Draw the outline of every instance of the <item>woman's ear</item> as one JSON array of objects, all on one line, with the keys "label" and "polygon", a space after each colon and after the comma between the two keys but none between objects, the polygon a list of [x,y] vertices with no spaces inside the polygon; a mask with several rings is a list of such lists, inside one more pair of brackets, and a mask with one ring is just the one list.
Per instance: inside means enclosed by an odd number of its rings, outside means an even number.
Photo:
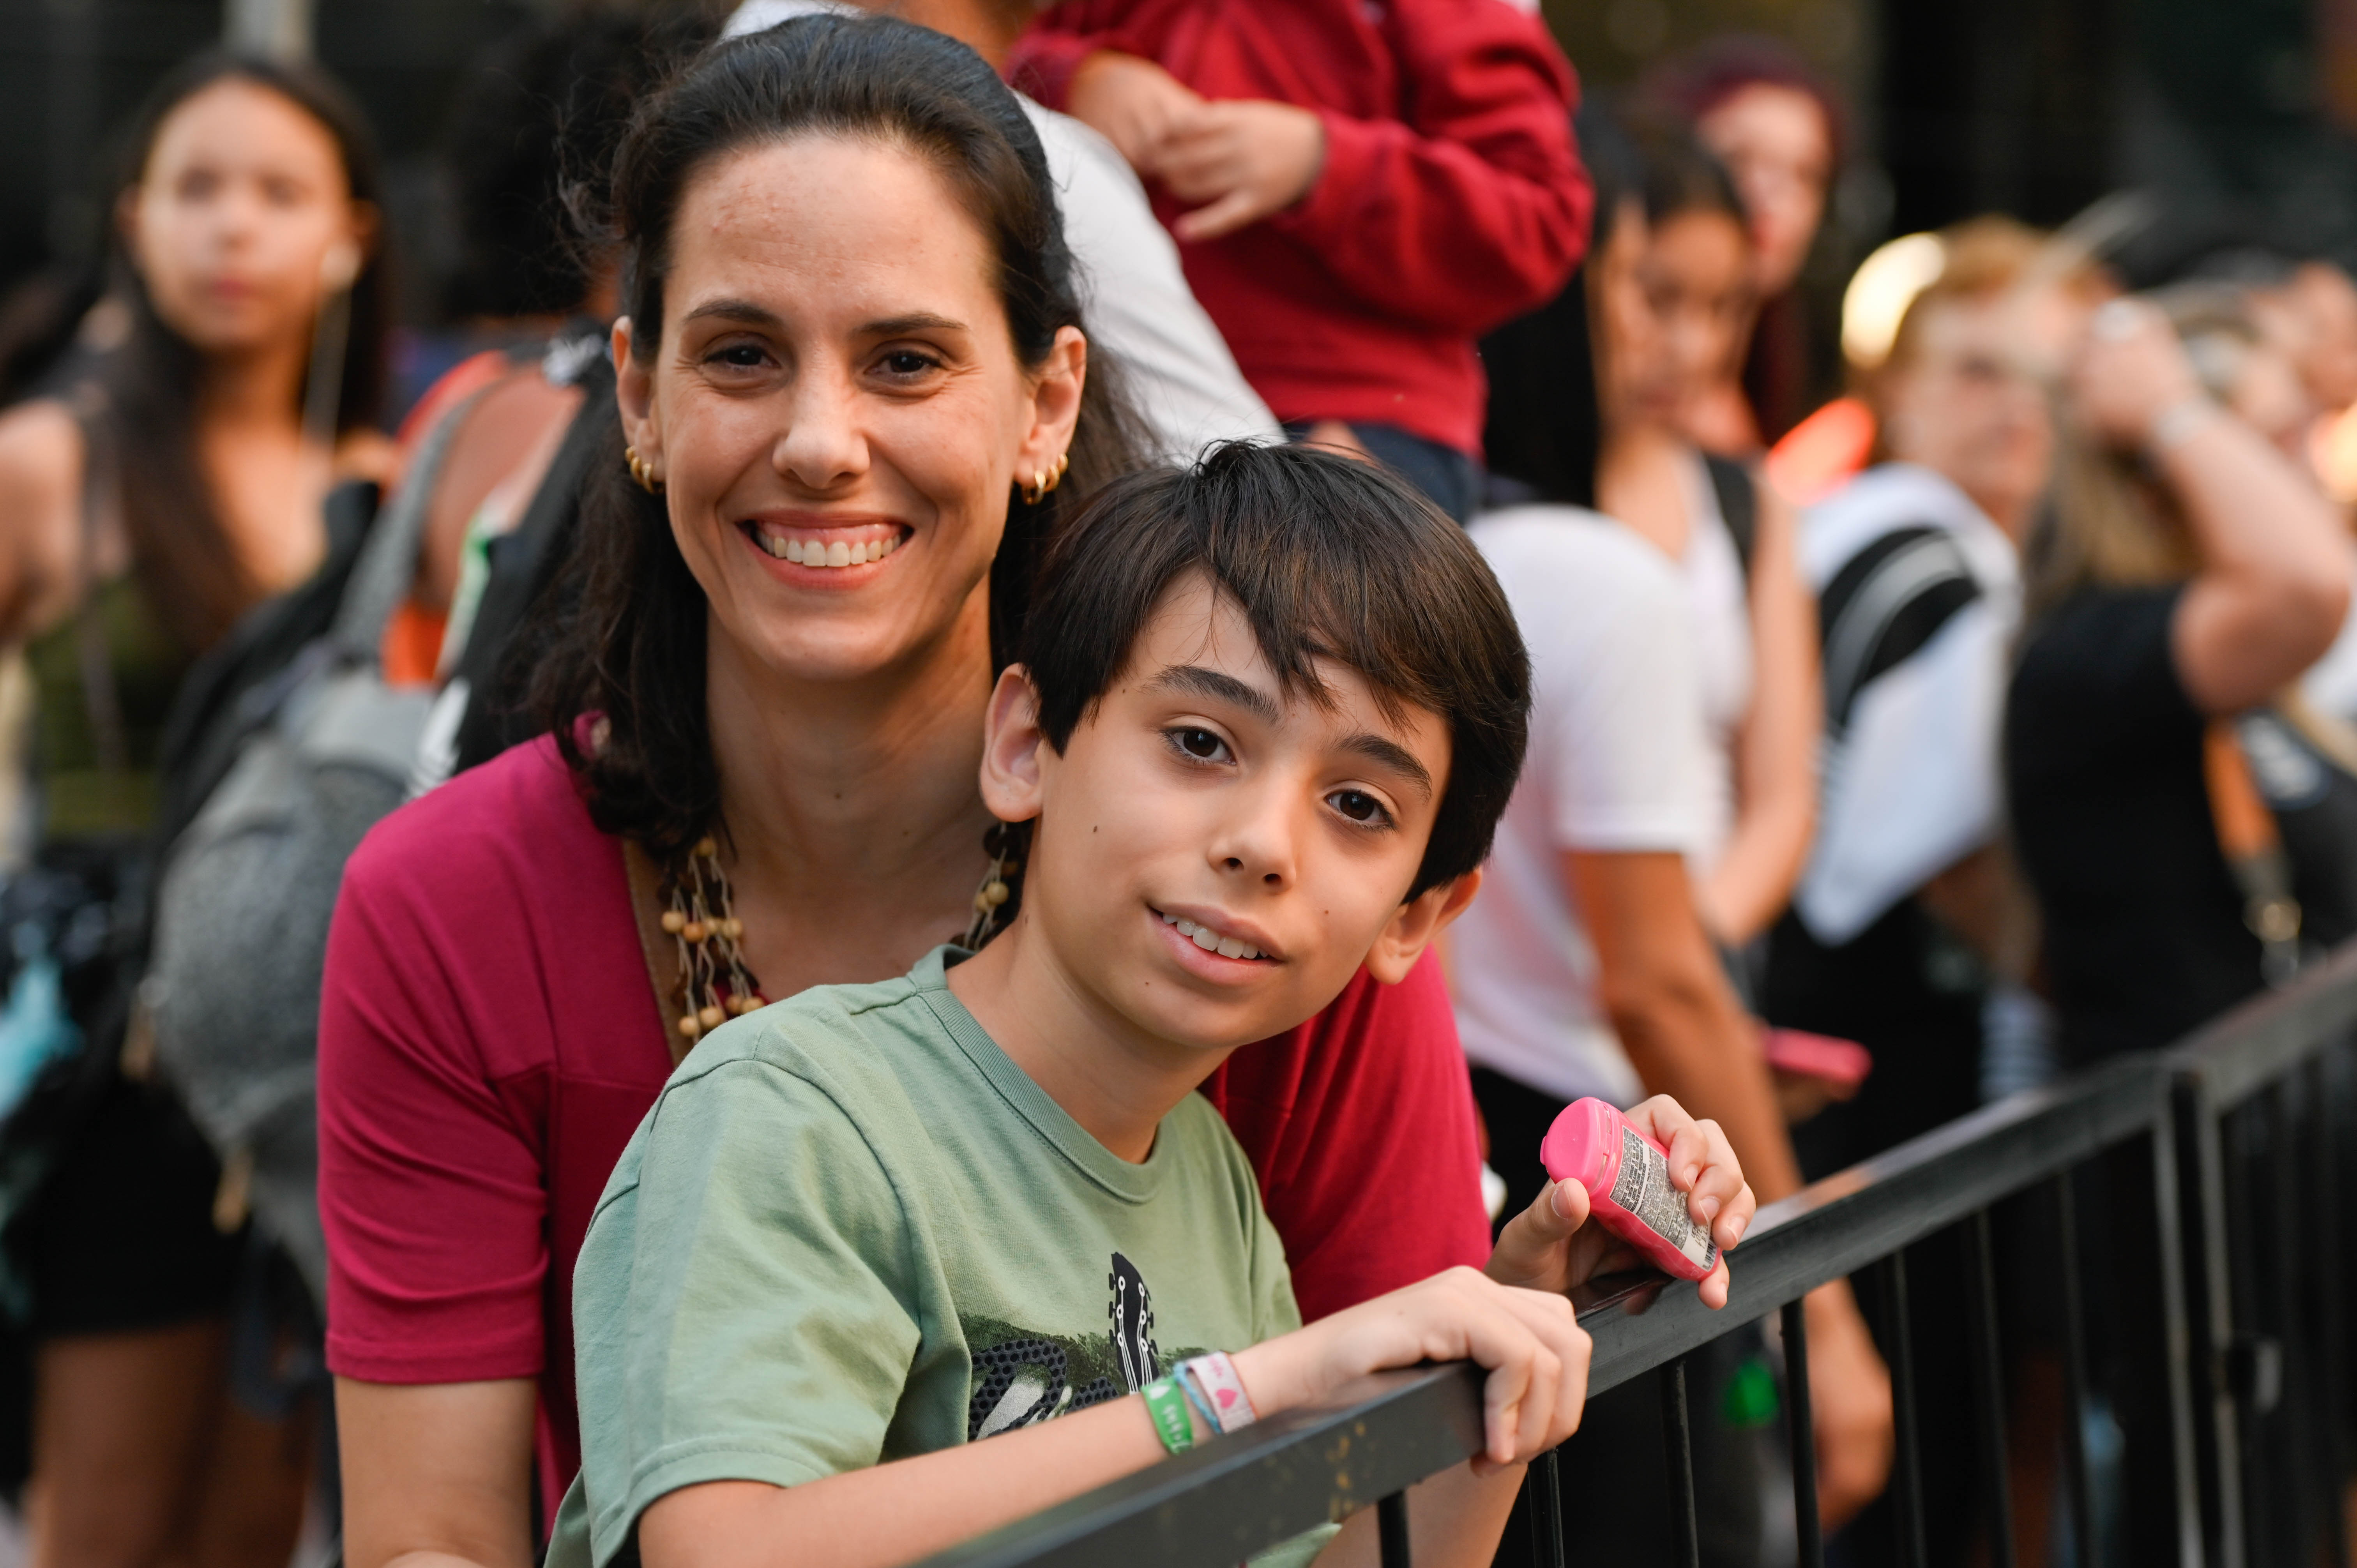
[{"label": "woman's ear", "polygon": [[1001,671],[986,710],[985,749],[980,769],[980,791],[986,808],[999,820],[1012,822],[1030,820],[1040,814],[1043,792],[1043,754],[1053,756],[1039,724],[1038,695],[1025,667],[1018,663]]},{"label": "woman's ear", "polygon": [[628,316],[617,317],[611,329],[611,352],[617,376],[617,403],[627,445],[649,464],[660,463],[661,434],[652,399],[652,365],[634,352],[633,324]]},{"label": "woman's ear", "polygon": [[371,202],[354,200],[350,205],[346,235],[330,246],[322,263],[322,279],[330,294],[351,288],[375,250],[382,223],[378,209]]},{"label": "woman's ear", "polygon": [[1431,942],[1473,902],[1484,878],[1482,869],[1477,869],[1429,889],[1401,906],[1379,937],[1365,961],[1365,968],[1381,983],[1393,984],[1404,980]]},{"label": "woman's ear", "polygon": [[1039,371],[1033,389],[1033,421],[1017,461],[1017,483],[1029,482],[1035,475],[1053,472],[1071,448],[1079,418],[1087,370],[1088,341],[1075,327],[1061,328]]}]

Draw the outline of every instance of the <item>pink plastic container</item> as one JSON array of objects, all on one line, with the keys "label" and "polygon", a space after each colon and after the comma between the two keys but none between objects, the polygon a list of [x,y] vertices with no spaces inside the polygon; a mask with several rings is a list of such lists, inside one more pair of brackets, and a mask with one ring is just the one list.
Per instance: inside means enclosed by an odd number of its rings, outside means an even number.
[{"label": "pink plastic container", "polygon": [[1677,1277],[1698,1281],[1711,1273],[1719,1257],[1706,1225],[1691,1219],[1685,1196],[1671,1184],[1664,1148],[1633,1128],[1611,1104],[1592,1097],[1575,1101],[1559,1114],[1541,1144],[1540,1160],[1555,1181],[1580,1185],[1587,1191],[1594,1219],[1659,1268]]}]

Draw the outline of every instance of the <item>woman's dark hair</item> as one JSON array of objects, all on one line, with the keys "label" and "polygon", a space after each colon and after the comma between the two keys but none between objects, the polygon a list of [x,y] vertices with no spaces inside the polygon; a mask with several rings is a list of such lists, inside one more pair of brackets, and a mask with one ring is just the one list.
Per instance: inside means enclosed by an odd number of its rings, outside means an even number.
[{"label": "woman's dark hair", "polygon": [[[105,401],[100,431],[113,448],[112,466],[122,516],[141,584],[173,634],[192,650],[210,647],[262,595],[232,547],[196,448],[197,405],[204,356],[160,318],[118,233],[110,245],[109,292],[126,307],[130,329],[119,348],[104,356],[95,377]],[[335,143],[351,199],[383,212],[383,189],[373,141],[363,117],[340,87],[316,67],[225,51],[207,51],[175,68],[151,94],[132,125],[104,211],[112,224],[119,199],[140,183],[164,122],[183,103],[223,81],[251,82],[288,101],[322,127]],[[393,298],[381,237],[365,258],[352,287],[335,425],[339,433],[372,424],[381,410]]]},{"label": "woman's dark hair", "polygon": [[1598,110],[1584,107],[1575,120],[1577,138],[1596,185],[1595,223],[1587,261],[1553,302],[1492,332],[1480,346],[1491,388],[1483,443],[1489,467],[1506,496],[1593,508],[1603,424],[1588,269],[1609,244],[1620,209],[1634,203],[1652,226],[1689,212],[1724,213],[1743,228],[1746,213],[1727,168],[1688,134],[1655,128],[1633,134]]},{"label": "woman's dark hair", "polygon": [[1646,71],[1633,95],[1637,116],[1649,122],[1693,126],[1745,89],[1761,86],[1782,88],[1805,95],[1814,102],[1825,128],[1831,166],[1839,168],[1851,134],[1842,96],[1828,78],[1789,44],[1769,36],[1739,33],[1718,36]]},{"label": "woman's dark hair", "polygon": [[459,254],[445,291],[444,306],[453,317],[562,316],[581,309],[591,290],[600,258],[568,210],[567,190],[601,188],[632,112],[683,59],[710,42],[719,29],[707,6],[678,5],[641,11],[586,11],[533,24],[496,47],[476,70],[447,131],[443,161],[453,183]]},{"label": "woman's dark hair", "polygon": [[[692,180],[729,153],[812,133],[864,136],[907,147],[933,164],[990,243],[1014,347],[1025,365],[1041,364],[1062,328],[1082,326],[1079,284],[1041,145],[1018,101],[975,52],[943,35],[888,17],[816,14],[713,47],[636,114],[615,157],[609,217],[623,256],[623,294],[636,352],[651,356],[662,328],[673,225]],[[719,783],[705,706],[707,601],[675,545],[663,500],[642,491],[628,477],[619,422],[585,482],[575,557],[566,566],[580,599],[534,676],[534,703],[586,789],[597,824],[666,855],[718,826]],[[1092,357],[1064,483],[1036,507],[1013,496],[989,587],[993,656],[1003,663],[1018,638],[1037,549],[1059,519],[1111,479],[1141,466],[1143,445],[1105,356]],[[583,720],[601,716],[603,740],[591,747]]]},{"label": "woman's dark hair", "polygon": [[1528,658],[1504,591],[1463,532],[1389,470],[1306,446],[1265,447],[1240,442],[1216,446],[1189,471],[1139,474],[1110,485],[1049,547],[1021,652],[1039,701],[1042,733],[1059,751],[1125,670],[1157,606],[1174,583],[1199,572],[1241,608],[1286,694],[1330,702],[1314,662],[1328,659],[1363,675],[1389,712],[1415,706],[1445,716],[1452,743],[1448,781],[1411,897],[1480,866],[1514,786],[1525,747],[1532,684]]}]

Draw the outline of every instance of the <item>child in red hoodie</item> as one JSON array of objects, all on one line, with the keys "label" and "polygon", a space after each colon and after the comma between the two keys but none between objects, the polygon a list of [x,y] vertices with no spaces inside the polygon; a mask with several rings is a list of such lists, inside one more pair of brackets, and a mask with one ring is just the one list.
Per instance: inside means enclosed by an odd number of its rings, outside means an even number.
[{"label": "child in red hoodie", "polygon": [[1189,280],[1254,387],[1294,433],[1361,448],[1397,467],[1461,521],[1477,505],[1486,385],[1474,344],[1480,334],[1555,297],[1584,252],[1592,193],[1571,137],[1574,77],[1536,14],[1508,0],[1061,0],[1039,17],[1008,62],[1015,85],[1103,131],[1149,183],[1158,213],[1178,240]]}]

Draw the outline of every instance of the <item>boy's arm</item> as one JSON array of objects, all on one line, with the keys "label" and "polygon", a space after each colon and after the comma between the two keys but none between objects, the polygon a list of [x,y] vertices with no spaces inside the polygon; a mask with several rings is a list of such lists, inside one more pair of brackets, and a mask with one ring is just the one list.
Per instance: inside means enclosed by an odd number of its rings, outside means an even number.
[{"label": "boy's arm", "polygon": [[[1146,1467],[1165,1455],[1142,1401],[1133,1396],[979,1442],[784,1488],[752,1481],[721,1481],[683,1487],[652,1502],[638,1524],[639,1558],[646,1568],[742,1568],[791,1563],[797,1568],[867,1568],[915,1561]],[[1198,1442],[1211,1436],[1190,1408]]]},{"label": "boy's arm", "polygon": [[[1032,1514],[1157,1462],[1164,1452],[1140,1397],[1133,1396],[972,1444],[789,1487],[718,1480],[681,1487],[652,1500],[636,1521],[639,1556],[647,1568],[877,1568],[914,1560]],[[1524,1462],[1570,1435],[1584,1402],[1589,1345],[1564,1296],[1501,1286],[1471,1270],[1456,1270],[1236,1354],[1233,1362],[1250,1398],[1263,1415],[1333,1401],[1367,1372],[1430,1361],[1471,1360],[1485,1368],[1485,1454],[1418,1488],[1431,1502],[1418,1533],[1440,1563],[1488,1562]],[[1187,1415],[1198,1442],[1215,1441],[1190,1407]]]}]

